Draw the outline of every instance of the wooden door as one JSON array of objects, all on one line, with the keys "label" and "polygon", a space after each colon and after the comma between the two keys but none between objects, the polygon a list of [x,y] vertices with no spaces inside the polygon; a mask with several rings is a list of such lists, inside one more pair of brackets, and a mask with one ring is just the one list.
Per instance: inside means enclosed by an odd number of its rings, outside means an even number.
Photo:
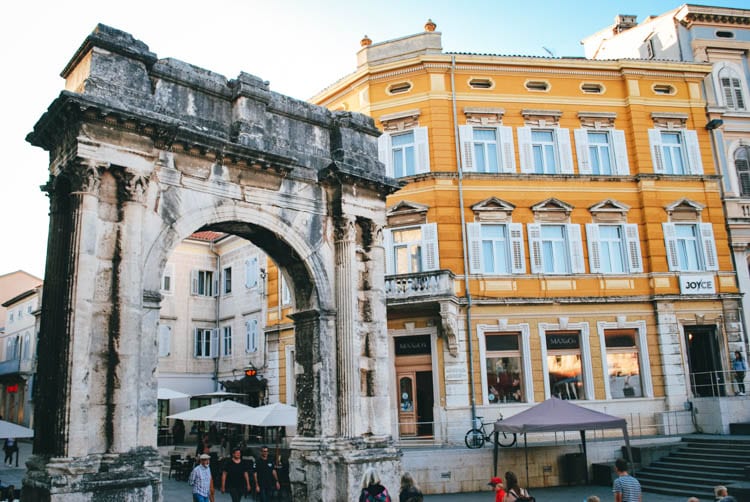
[{"label": "wooden door", "polygon": [[398,393],[399,425],[399,431],[401,436],[415,436],[417,432],[417,419],[415,401],[415,395],[416,375],[414,371],[399,371],[397,374],[399,393]]}]

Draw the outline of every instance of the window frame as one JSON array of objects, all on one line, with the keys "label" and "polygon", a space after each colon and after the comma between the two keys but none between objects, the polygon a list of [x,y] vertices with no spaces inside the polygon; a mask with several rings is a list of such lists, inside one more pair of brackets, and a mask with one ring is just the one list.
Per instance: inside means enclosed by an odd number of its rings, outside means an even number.
[{"label": "window frame", "polygon": [[[527,225],[527,230],[529,245],[531,268],[531,274],[566,275],[585,273],[585,267],[583,259],[583,245],[581,232],[581,228],[579,224],[560,223],[545,223],[532,223]],[[551,272],[545,271],[545,265],[543,248],[544,246],[543,230],[545,226],[554,226],[563,227],[564,239],[566,245],[565,250],[567,250],[567,262],[565,271],[558,270],[556,265],[555,270]]]},{"label": "window frame", "polygon": [[258,256],[251,256],[245,260],[245,289],[251,289],[259,286],[260,278],[259,260]]},{"label": "window frame", "polygon": [[388,228],[384,229],[384,248],[386,256],[386,275],[397,275],[396,267],[395,244],[393,237],[394,232],[414,229],[419,227],[421,238],[419,241],[409,241],[413,243],[418,243],[421,247],[420,260],[420,266],[421,270],[405,272],[408,274],[412,274],[431,271],[439,269],[439,252],[437,228],[437,223],[427,223],[419,225],[411,225]]},{"label": "window frame", "polygon": [[[696,131],[683,128],[673,128],[669,129],[661,128],[655,128],[648,131],[651,152],[654,172],[660,174],[679,176],[680,175],[703,175],[704,173],[698,140]],[[685,167],[685,173],[676,173],[668,172],[668,168],[665,157],[665,144],[663,140],[665,134],[678,134],[681,139],[680,143],[681,147],[680,155]],[[675,147],[670,145],[669,150],[674,151]]]},{"label": "window frame", "polygon": [[259,348],[259,331],[258,329],[259,323],[258,319],[254,318],[250,318],[245,321],[246,335],[245,337],[246,345],[245,353],[254,353],[258,352]]},{"label": "window frame", "polygon": [[481,324],[477,325],[477,333],[479,345],[479,358],[480,374],[482,389],[482,405],[489,405],[488,392],[489,385],[485,362],[487,357],[486,350],[486,334],[506,334],[510,335],[515,334],[519,336],[519,348],[521,360],[521,373],[522,377],[521,388],[521,402],[526,403],[530,403],[534,401],[534,391],[531,360],[530,341],[530,326],[528,323],[508,324],[506,319],[501,319],[495,324]]},{"label": "window frame", "polygon": [[216,275],[213,270],[201,269],[196,269],[191,272],[191,296],[212,297],[217,296],[218,292],[218,287]]},{"label": "window frame", "polygon": [[[196,359],[212,359],[218,357],[218,347],[219,343],[218,336],[218,329],[204,328],[194,327],[193,352],[193,357]],[[208,349],[208,353],[204,353],[205,350],[198,351],[199,344],[202,349]]]},{"label": "window frame", "polygon": [[[743,197],[750,197],[750,146],[746,145],[741,145],[732,152],[732,157],[735,169],[735,175],[737,179],[737,193]],[[742,156],[744,152],[744,158],[737,158]]]},{"label": "window frame", "polygon": [[173,294],[175,286],[174,281],[175,268],[174,264],[168,263],[165,267],[161,278],[160,287],[160,292],[164,294]]},{"label": "window frame", "polygon": [[[521,223],[476,222],[467,224],[467,234],[469,241],[469,262],[471,274],[494,275],[514,275],[526,273],[526,264],[523,237],[523,227]],[[503,272],[485,272],[486,259],[484,249],[484,243],[485,239],[482,235],[482,228],[491,226],[500,226],[504,227],[506,235],[504,242],[507,269]],[[493,265],[496,260],[493,252]]]},{"label": "window frame", "polygon": [[[681,222],[666,222],[662,224],[665,242],[668,265],[670,271],[679,272],[694,272],[717,271],[719,270],[716,245],[712,223]],[[679,250],[677,230],[676,226],[687,226],[689,225],[695,227],[696,251],[700,269],[683,268],[685,264],[681,263]]]},{"label": "window frame", "polygon": [[606,357],[607,353],[605,334],[606,331],[615,330],[631,330],[636,332],[636,345],[638,350],[638,354],[641,374],[640,376],[643,398],[654,398],[651,370],[649,363],[648,340],[647,341],[646,320],[629,321],[624,317],[614,322],[602,321],[597,321],[597,332],[599,339],[602,364],[602,377],[604,382],[605,396],[607,400],[613,399],[609,379],[609,370]]},{"label": "window frame", "polygon": [[[463,159],[462,169],[466,172],[472,172],[489,174],[508,173],[516,173],[515,157],[512,128],[507,126],[495,125],[482,126],[466,125],[461,125],[459,128],[459,135],[460,143],[462,147]],[[487,144],[487,141],[475,139],[475,130],[491,130],[495,132],[495,150],[497,166],[497,171],[483,170],[479,170],[475,149],[476,143]],[[485,160],[487,157],[485,150]]]},{"label": "window frame", "polygon": [[551,398],[551,388],[549,378],[547,339],[546,335],[552,332],[563,333],[568,333],[577,332],[579,336],[579,349],[581,357],[581,366],[582,374],[581,379],[583,383],[583,398],[579,397],[578,400],[591,400],[595,399],[594,390],[590,342],[590,330],[588,322],[568,322],[567,318],[561,318],[561,323],[539,323],[538,325],[542,364],[545,399]]},{"label": "window frame", "polygon": [[[630,175],[629,163],[625,135],[625,131],[612,128],[582,128],[574,130],[578,163],[578,173],[584,175],[602,175],[606,176],[625,175]],[[590,133],[606,134],[608,152],[612,173],[600,173],[594,172],[594,167],[590,151],[592,143],[589,140]]]},{"label": "window frame", "polygon": [[232,326],[228,324],[221,327],[221,339],[220,343],[221,347],[221,357],[232,357]]},{"label": "window frame", "polygon": [[[517,132],[519,147],[519,153],[521,169],[521,173],[544,175],[573,174],[573,163],[570,133],[569,129],[565,128],[561,128],[554,125],[534,127],[529,126],[517,128]],[[552,145],[555,162],[555,172],[543,173],[537,172],[536,165],[534,161],[534,147],[535,143],[542,144],[533,140],[533,132],[552,132],[552,143],[544,143]]]},{"label": "window frame", "polygon": [[[379,160],[386,166],[386,173],[388,177],[398,178],[422,174],[430,171],[428,127],[413,127],[397,131],[385,131],[378,139],[378,152]],[[412,174],[408,174],[401,176],[396,176],[394,172],[393,157],[394,148],[392,138],[395,136],[409,134],[413,134],[414,160],[415,165]]]},{"label": "window frame", "polygon": [[[619,275],[643,272],[643,262],[641,250],[639,232],[637,224],[620,223],[590,223],[585,225],[586,229],[586,239],[588,248],[589,264],[589,269],[591,274]],[[600,232],[602,226],[610,227],[615,226],[620,228],[621,236],[620,242],[622,255],[623,272],[616,272],[603,270],[601,257],[602,251]]]},{"label": "window frame", "polygon": [[160,323],[158,329],[158,345],[157,350],[159,358],[168,357],[171,355],[171,349],[172,327],[171,325]]}]

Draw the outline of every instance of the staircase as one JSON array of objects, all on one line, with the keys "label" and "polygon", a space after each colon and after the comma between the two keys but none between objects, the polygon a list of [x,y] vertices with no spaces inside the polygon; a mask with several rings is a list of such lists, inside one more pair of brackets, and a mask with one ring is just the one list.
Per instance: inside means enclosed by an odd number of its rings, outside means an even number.
[{"label": "staircase", "polygon": [[750,465],[750,436],[689,436],[683,438],[680,448],[670,454],[636,472],[635,476],[640,482],[644,492],[686,497],[694,496],[704,500],[713,500],[714,494],[713,487],[717,485],[726,485],[745,480],[745,466]]}]

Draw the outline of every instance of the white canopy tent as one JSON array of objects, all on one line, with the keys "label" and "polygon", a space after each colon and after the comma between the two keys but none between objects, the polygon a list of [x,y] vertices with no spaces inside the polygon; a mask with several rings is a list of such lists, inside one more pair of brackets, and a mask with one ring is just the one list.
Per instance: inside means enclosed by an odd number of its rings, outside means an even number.
[{"label": "white canopy tent", "polygon": [[157,399],[162,400],[167,400],[187,398],[191,396],[188,394],[173,390],[173,389],[163,387],[159,387],[157,391]]},{"label": "white canopy tent", "polygon": [[30,438],[34,437],[34,430],[23,426],[2,420],[0,420],[0,439],[13,438]]},{"label": "white canopy tent", "polygon": [[209,421],[233,423],[242,423],[240,422],[233,422],[226,419],[236,413],[243,412],[247,412],[253,408],[249,406],[229,400],[216,403],[171,415],[166,418],[196,421]]}]

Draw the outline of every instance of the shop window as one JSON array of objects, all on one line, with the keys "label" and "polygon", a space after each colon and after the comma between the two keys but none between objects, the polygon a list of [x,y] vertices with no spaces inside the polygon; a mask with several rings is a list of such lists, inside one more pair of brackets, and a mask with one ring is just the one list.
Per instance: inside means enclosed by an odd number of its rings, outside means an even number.
[{"label": "shop window", "polygon": [[547,363],[548,375],[551,395],[563,399],[572,400],[585,399],[582,358],[581,354],[580,333],[576,332],[546,332]]},{"label": "shop window", "polygon": [[643,397],[639,352],[636,341],[638,336],[634,330],[606,330],[604,334],[605,338],[607,367],[609,382],[610,394],[613,399]]},{"label": "shop window", "polygon": [[484,337],[485,351],[484,369],[487,383],[487,399],[490,404],[499,404],[511,402],[522,402],[525,394],[523,388],[524,384],[522,366],[522,357],[520,347],[520,337],[519,333],[503,334],[486,333]]}]

